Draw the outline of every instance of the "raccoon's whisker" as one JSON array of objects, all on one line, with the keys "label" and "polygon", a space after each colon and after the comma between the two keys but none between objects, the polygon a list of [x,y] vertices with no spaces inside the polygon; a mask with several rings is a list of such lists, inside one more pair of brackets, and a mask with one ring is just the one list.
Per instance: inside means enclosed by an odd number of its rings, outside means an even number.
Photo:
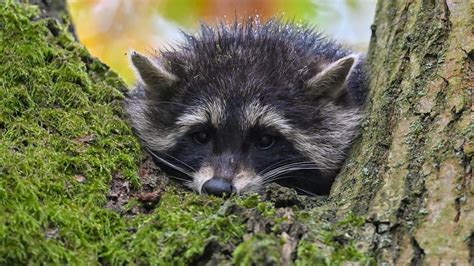
[{"label": "raccoon's whisker", "polygon": [[273,172],[270,174],[264,175],[264,178],[267,178],[277,176],[285,173],[297,171],[302,170],[323,170],[322,168],[313,166],[311,165],[300,165],[302,166],[297,166],[285,168],[275,172]]},{"label": "raccoon's whisker", "polygon": [[300,162],[292,163],[278,167],[267,172],[262,175],[265,176],[270,176],[276,173],[286,170],[290,168],[299,167],[305,167],[312,166],[312,168],[319,170],[331,170],[336,168],[323,167],[325,168],[317,167],[314,163],[314,162],[307,161],[305,162]]},{"label": "raccoon's whisker", "polygon": [[[316,169],[317,168],[315,164],[311,162],[301,162],[297,163],[294,163],[278,167],[263,174],[264,177],[272,176],[279,173],[283,171],[287,171],[289,169],[301,167],[307,167],[311,166],[311,167]],[[324,170],[320,168],[319,170]]]},{"label": "raccoon's whisker", "polygon": [[268,184],[279,180],[285,179],[294,178],[294,176],[289,175],[285,175],[283,176],[279,176],[274,178],[270,180],[265,180],[263,183],[262,181],[262,185]]},{"label": "raccoon's whisker", "polygon": [[192,176],[189,172],[178,166],[164,159],[153,152],[151,150],[147,148],[148,152],[154,157],[166,165],[189,177],[192,178]]},{"label": "raccoon's whisker", "polygon": [[171,163],[160,157],[156,157],[155,155],[156,158],[168,166],[189,177],[192,178],[192,175],[188,172],[182,168],[176,165]]},{"label": "raccoon's whisker", "polygon": [[181,164],[187,167],[194,172],[198,171],[193,167],[181,160],[167,153],[162,153],[165,155],[175,160]]},{"label": "raccoon's whisker", "polygon": [[307,162],[303,161],[301,162],[295,162],[283,165],[277,166],[278,167],[268,169],[266,172],[262,171],[261,174],[264,175],[269,174],[271,172],[278,171],[285,168],[290,167],[297,165],[309,163],[308,164],[314,165],[314,163],[312,162]]},{"label": "raccoon's whisker", "polygon": [[263,180],[269,180],[276,177],[281,176],[290,172],[294,172],[300,170],[310,170],[315,168],[288,168],[280,171],[274,172],[270,174],[263,176]]},{"label": "raccoon's whisker", "polygon": [[282,170],[271,174],[272,175],[267,175],[263,176],[263,180],[267,183],[269,179],[270,180],[274,181],[274,178],[276,178],[288,173],[297,171],[302,170],[320,170],[322,169],[318,167],[314,167],[306,166],[307,167],[302,166],[300,167],[293,167]]},{"label": "raccoon's whisker", "polygon": [[267,180],[263,180],[262,183],[263,184],[268,184],[276,181],[279,180],[283,179],[292,178],[292,176],[278,176],[280,177],[276,177],[272,179]]},{"label": "raccoon's whisker", "polygon": [[265,174],[268,171],[270,171],[279,165],[281,166],[282,163],[287,162],[295,159],[289,158],[291,159],[287,159],[281,160],[273,164],[272,164],[269,166],[258,172],[258,176],[259,175]]},{"label": "raccoon's whisker", "polygon": [[316,194],[311,192],[298,187],[294,187],[292,188],[298,191],[302,192],[310,196],[311,196],[315,197],[319,195]]}]

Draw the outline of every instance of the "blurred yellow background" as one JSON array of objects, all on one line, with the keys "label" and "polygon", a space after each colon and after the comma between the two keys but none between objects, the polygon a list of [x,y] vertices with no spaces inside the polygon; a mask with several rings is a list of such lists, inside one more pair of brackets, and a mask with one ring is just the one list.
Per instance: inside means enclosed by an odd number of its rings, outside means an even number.
[{"label": "blurred yellow background", "polygon": [[223,20],[231,21],[236,17],[240,19],[258,15],[264,20],[276,15],[293,21],[307,23],[327,33],[356,50],[363,51],[367,48],[370,36],[370,25],[373,19],[375,8],[375,0],[329,0],[323,1],[307,0],[171,0],[69,0],[70,11],[80,40],[90,51],[122,76],[129,85],[134,82],[133,73],[128,64],[127,52],[131,48],[146,53],[153,53],[160,49],[179,41],[181,37],[180,31],[193,32],[197,30],[200,22],[215,24]]}]

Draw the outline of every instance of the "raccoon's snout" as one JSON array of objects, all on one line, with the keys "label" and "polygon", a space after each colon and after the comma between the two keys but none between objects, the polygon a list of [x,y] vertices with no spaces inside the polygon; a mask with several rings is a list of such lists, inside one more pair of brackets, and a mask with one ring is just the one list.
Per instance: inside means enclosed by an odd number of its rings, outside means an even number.
[{"label": "raccoon's snout", "polygon": [[216,177],[214,177],[204,183],[202,188],[202,192],[206,194],[214,195],[220,197],[226,195],[228,196],[236,192],[236,189],[232,183],[232,181],[227,179]]}]

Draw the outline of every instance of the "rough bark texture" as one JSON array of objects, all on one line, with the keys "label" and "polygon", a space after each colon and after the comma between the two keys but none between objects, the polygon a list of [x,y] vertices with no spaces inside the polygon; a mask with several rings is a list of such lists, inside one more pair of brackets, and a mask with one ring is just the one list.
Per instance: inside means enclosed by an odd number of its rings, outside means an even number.
[{"label": "rough bark texture", "polygon": [[351,158],[346,164],[333,189],[331,199],[338,203],[339,215],[351,210],[367,217],[365,236],[377,261],[400,264],[442,264],[473,265],[474,209],[472,174],[472,104],[474,40],[472,35],[473,5],[469,0],[451,1],[436,1],[432,0],[408,1],[378,1],[369,53],[370,70],[372,75],[370,101],[367,111],[368,117],[363,126],[363,135],[353,150]]}]

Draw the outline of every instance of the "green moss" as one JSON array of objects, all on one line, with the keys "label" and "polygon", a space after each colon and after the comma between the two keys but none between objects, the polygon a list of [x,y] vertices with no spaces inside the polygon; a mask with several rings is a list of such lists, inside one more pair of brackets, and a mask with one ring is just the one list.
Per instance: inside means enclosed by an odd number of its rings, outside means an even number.
[{"label": "green moss", "polygon": [[[0,113],[0,264],[186,264],[213,259],[225,260],[239,264],[263,263],[282,263],[282,248],[285,242],[283,234],[299,222],[291,220],[280,211],[292,208],[276,208],[273,202],[264,202],[257,194],[244,198],[235,197],[225,200],[218,198],[201,196],[178,187],[168,186],[157,206],[151,213],[131,215],[129,211],[141,203],[132,197],[125,205],[122,213],[106,208],[112,177],[117,174],[132,184],[132,190],[141,186],[138,168],[143,156],[139,143],[124,119],[123,99],[124,83],[104,65],[90,56],[86,49],[74,41],[65,28],[53,20],[40,19],[37,8],[8,1],[0,4]],[[297,212],[309,225],[311,238],[305,238],[297,249],[299,262],[310,261],[315,256],[311,251],[315,243],[328,235],[311,225],[320,220],[320,216],[295,207],[287,213]],[[343,246],[330,249],[340,256],[338,260],[358,258],[357,251],[348,250]],[[255,232],[248,222],[253,220],[254,225],[263,225],[263,231]],[[279,204],[286,204],[299,199],[290,193],[292,200],[279,199]],[[326,223],[327,232],[332,232],[332,223]]]},{"label": "green moss", "polygon": [[282,264],[280,260],[281,256],[281,251],[283,243],[280,239],[273,235],[265,234],[256,234],[249,239],[245,241],[238,246],[233,253],[233,263],[237,265],[280,265]]},{"label": "green moss", "polygon": [[[358,262],[364,265],[375,264],[375,261],[369,256],[360,251],[356,246],[356,241],[360,236],[360,229],[365,223],[364,217],[358,216],[350,212],[345,218],[336,222],[332,222],[325,220],[311,220],[306,222],[310,228],[309,232],[303,238],[300,242],[297,249],[297,259],[295,262],[296,265],[342,265],[348,262]],[[314,211],[322,211],[315,209],[312,213],[305,213],[304,216],[312,216],[317,215]],[[303,219],[309,219],[307,217]]]},{"label": "green moss", "polygon": [[[0,7],[0,24],[3,28],[0,32],[0,80],[0,188],[0,229],[0,264],[9,264],[29,261],[62,263],[66,262],[93,261],[97,262],[105,241],[125,228],[126,224],[116,213],[103,208],[109,188],[108,184],[113,174],[119,172],[134,183],[138,185],[137,163],[141,156],[140,148],[129,127],[122,119],[122,103],[123,95],[117,88],[123,87],[122,81],[102,64],[98,64],[99,71],[93,73],[84,57],[90,62],[95,62],[82,47],[74,43],[71,37],[62,29],[59,36],[54,36],[47,27],[60,27],[52,21],[37,19],[38,13],[35,8],[3,2]],[[83,143],[77,140],[88,135],[94,135],[93,143]],[[77,175],[85,176],[85,181],[81,183],[76,180]],[[65,43],[72,44],[65,48]]]},{"label": "green moss", "polygon": [[[245,228],[241,218],[232,214],[224,214],[219,211],[224,200],[213,198],[203,197],[191,192],[183,192],[170,186],[161,200],[159,208],[155,209],[153,213],[139,217],[130,221],[128,229],[113,237],[106,243],[103,258],[114,263],[121,263],[133,261],[148,264],[186,264],[199,258],[204,251],[207,244],[213,241],[224,244],[236,245],[243,235]],[[131,236],[129,231],[136,232]],[[127,253],[123,247],[128,247]]]}]

